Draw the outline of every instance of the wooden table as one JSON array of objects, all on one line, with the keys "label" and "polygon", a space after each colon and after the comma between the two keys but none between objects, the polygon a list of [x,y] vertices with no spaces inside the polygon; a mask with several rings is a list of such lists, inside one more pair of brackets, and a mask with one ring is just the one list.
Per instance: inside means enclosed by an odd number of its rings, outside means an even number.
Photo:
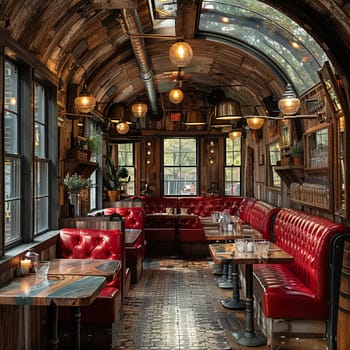
[{"label": "wooden table", "polygon": [[197,215],[193,214],[182,214],[180,213],[176,214],[158,213],[155,213],[151,214],[146,214],[146,216],[155,217],[161,217],[174,220],[174,234],[175,252],[175,256],[173,256],[173,259],[177,257],[180,251],[179,230],[179,220],[182,219],[188,219],[192,218],[194,219],[198,217]]},{"label": "wooden table", "polygon": [[125,246],[128,247],[132,247],[139,237],[142,232],[142,230],[140,229],[125,229]]},{"label": "wooden table", "polygon": [[[222,261],[219,265],[223,265],[225,267],[227,274],[226,283],[225,280],[218,286],[224,288],[232,287],[232,298],[226,299],[221,301],[221,304],[226,308],[234,310],[244,310],[246,306],[245,300],[241,300],[239,290],[239,277],[238,264],[234,263],[232,259],[227,259],[226,261]],[[239,234],[234,231],[230,232],[221,232],[219,227],[208,226],[204,228],[206,240],[211,241],[219,241],[226,242],[241,238],[246,237],[257,239],[263,237],[259,231],[252,229],[243,229]]]},{"label": "wooden table", "polygon": [[228,243],[224,244],[209,244],[209,251],[214,261],[219,264],[229,260],[235,264],[245,264],[246,272],[246,306],[245,310],[246,314],[246,327],[244,332],[233,333],[239,345],[252,347],[264,345],[267,341],[266,337],[260,332],[256,332],[254,328],[254,320],[253,315],[254,311],[253,298],[253,264],[268,263],[287,263],[292,261],[293,257],[285,252],[274,244],[270,242],[270,245],[268,257],[263,258],[254,253],[237,253],[235,250],[235,245],[232,243]]},{"label": "wooden table", "polygon": [[65,275],[88,276],[99,276],[106,277],[107,280],[111,280],[115,278],[116,274],[120,271],[121,267],[121,260],[101,259],[51,259],[50,262],[49,275]]},{"label": "wooden table", "polygon": [[[119,272],[121,270],[122,264],[120,260],[104,259],[53,259],[50,261],[49,276],[98,276],[111,281]],[[72,347],[75,349],[80,349],[80,310],[79,305],[73,305],[72,314],[73,321],[72,326]]]},{"label": "wooden table", "polygon": [[[91,304],[102,289],[106,281],[105,277],[99,276],[82,276],[52,275],[47,278],[36,278],[35,274],[31,274],[23,277],[16,277],[8,284],[0,289],[0,304],[9,305],[48,306],[48,349],[53,350],[58,349],[58,331],[57,318],[58,314],[57,309],[58,306],[72,306],[77,307]],[[79,346],[74,349],[80,349],[80,342]],[[80,334],[78,338],[80,341]]]}]

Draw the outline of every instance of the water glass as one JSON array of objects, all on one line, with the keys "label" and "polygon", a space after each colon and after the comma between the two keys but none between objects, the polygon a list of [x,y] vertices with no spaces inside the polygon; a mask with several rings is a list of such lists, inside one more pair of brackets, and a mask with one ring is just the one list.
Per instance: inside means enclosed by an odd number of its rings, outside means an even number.
[{"label": "water glass", "polygon": [[169,207],[167,207],[166,210],[166,214],[170,215],[173,214],[173,208]]},{"label": "water glass", "polygon": [[245,239],[235,239],[235,252],[239,254],[241,254],[245,253],[246,249],[247,240]]},{"label": "water glass", "polygon": [[50,262],[48,261],[37,261],[39,262],[35,265],[35,269],[36,277],[39,278],[47,278],[50,265]]},{"label": "water glass", "polygon": [[255,243],[255,250],[256,254],[260,256],[261,257],[266,258],[268,257],[269,245],[269,241],[267,240],[257,240],[253,243]]}]

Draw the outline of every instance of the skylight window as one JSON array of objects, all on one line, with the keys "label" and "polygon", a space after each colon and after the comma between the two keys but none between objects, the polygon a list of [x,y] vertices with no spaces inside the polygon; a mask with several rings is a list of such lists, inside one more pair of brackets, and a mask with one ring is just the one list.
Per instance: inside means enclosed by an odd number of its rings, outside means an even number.
[{"label": "skylight window", "polygon": [[319,82],[319,77],[317,72],[328,58],[325,53],[312,37],[298,24],[277,10],[257,0],[203,0],[202,7],[198,31],[207,33],[220,34],[233,40],[236,45],[247,44],[254,49],[250,53],[255,51],[262,53],[271,60],[284,72],[299,94],[304,92]]}]

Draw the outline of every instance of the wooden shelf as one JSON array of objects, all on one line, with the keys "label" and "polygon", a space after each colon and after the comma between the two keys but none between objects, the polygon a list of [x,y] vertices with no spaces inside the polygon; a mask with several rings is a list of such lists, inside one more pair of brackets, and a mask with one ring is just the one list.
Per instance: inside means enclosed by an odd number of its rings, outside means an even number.
[{"label": "wooden shelf", "polygon": [[304,170],[303,166],[296,166],[289,165],[285,166],[279,166],[275,167],[275,169],[278,174],[286,185],[289,187],[292,182],[295,182],[302,183],[304,179]]},{"label": "wooden shelf", "polygon": [[311,203],[299,200],[294,199],[290,199],[292,203],[298,204],[300,205],[309,207],[319,209],[324,211],[331,212],[331,210],[329,206],[325,206],[325,205]]},{"label": "wooden shelf", "polygon": [[82,152],[78,150],[73,150],[69,149],[71,150],[67,150],[67,158],[65,161],[65,172],[71,174],[71,175],[75,173],[78,175],[82,176],[83,178],[87,178],[91,176],[92,173],[96,170],[98,166],[97,163],[88,161],[87,152]]}]

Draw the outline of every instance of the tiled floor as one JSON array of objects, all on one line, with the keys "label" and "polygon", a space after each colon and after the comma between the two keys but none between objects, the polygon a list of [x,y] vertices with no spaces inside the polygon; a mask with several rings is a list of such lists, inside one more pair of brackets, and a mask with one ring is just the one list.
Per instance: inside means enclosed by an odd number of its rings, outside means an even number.
[{"label": "tiled floor", "polygon": [[[146,261],[143,275],[141,280],[131,287],[124,310],[124,315],[122,324],[116,335],[116,345],[112,350],[205,350],[248,349],[237,344],[232,336],[232,331],[244,330],[244,313],[229,310],[222,307],[220,300],[231,296],[231,290],[225,290],[217,287],[214,277],[209,269],[207,260],[191,261],[166,258],[162,259],[154,259]],[[324,342],[316,343],[312,340],[296,338],[281,345],[280,349],[317,350],[326,349]],[[266,350],[268,346],[260,346],[253,349]]]}]

